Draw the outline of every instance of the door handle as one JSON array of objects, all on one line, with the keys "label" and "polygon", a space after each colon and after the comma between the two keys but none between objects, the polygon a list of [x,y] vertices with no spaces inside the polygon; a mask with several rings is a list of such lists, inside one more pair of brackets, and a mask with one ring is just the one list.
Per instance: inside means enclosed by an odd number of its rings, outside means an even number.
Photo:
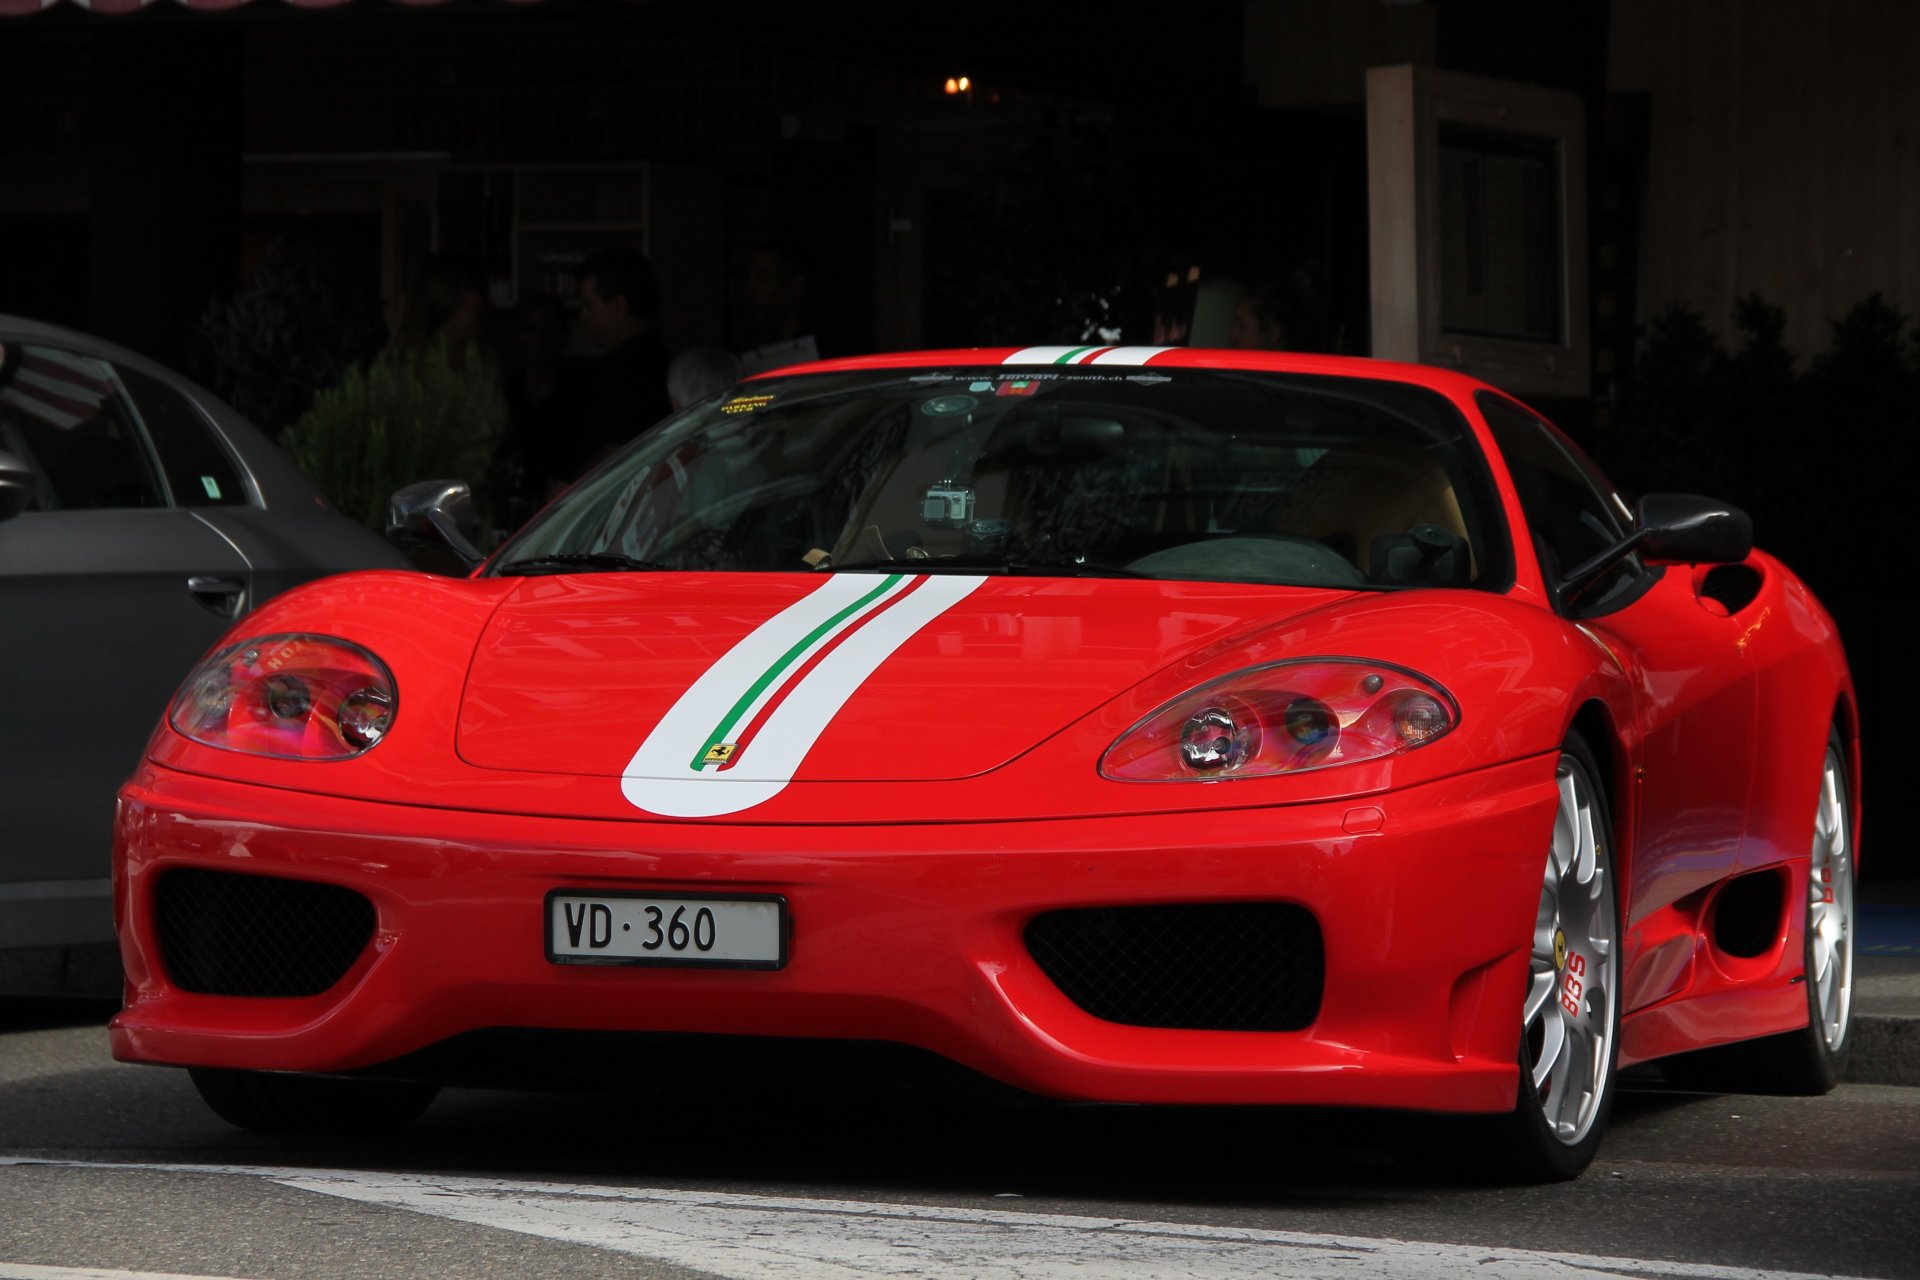
[{"label": "door handle", "polygon": [[240,580],[212,575],[194,575],[187,578],[187,588],[200,604],[216,614],[229,619],[240,617],[246,596],[246,584]]}]

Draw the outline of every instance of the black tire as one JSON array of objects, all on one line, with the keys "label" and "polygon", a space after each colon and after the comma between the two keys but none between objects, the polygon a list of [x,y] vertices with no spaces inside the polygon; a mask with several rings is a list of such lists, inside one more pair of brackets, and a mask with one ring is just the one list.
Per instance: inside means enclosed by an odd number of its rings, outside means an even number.
[{"label": "black tire", "polygon": [[[1603,776],[1588,746],[1576,734],[1564,744],[1556,768],[1562,799],[1544,875],[1519,1046],[1520,1077],[1514,1110],[1485,1123],[1484,1172],[1524,1182],[1555,1182],[1576,1178],[1594,1160],[1611,1113],[1618,1075],[1620,901]],[[1593,856],[1588,882],[1580,884],[1580,860],[1588,844],[1581,834],[1584,814]],[[1536,1084],[1535,1064],[1547,1057],[1545,1082]],[[1567,936],[1577,917],[1580,923],[1576,936]]]},{"label": "black tire", "polygon": [[[1808,1009],[1808,1024],[1798,1030],[1674,1057],[1660,1064],[1668,1083],[1705,1090],[1809,1096],[1827,1093],[1842,1079],[1851,1048],[1851,1001],[1853,972],[1854,894],[1850,801],[1844,744],[1837,727],[1831,731],[1822,767],[1821,794],[1815,818],[1803,928],[1802,983]],[[1824,940],[1817,933],[1822,920],[1831,930]]]},{"label": "black tire", "polygon": [[222,1119],[239,1128],[265,1133],[373,1136],[398,1132],[416,1120],[437,1095],[438,1085],[425,1082],[376,1080],[210,1068],[189,1068],[189,1076],[203,1100]]}]

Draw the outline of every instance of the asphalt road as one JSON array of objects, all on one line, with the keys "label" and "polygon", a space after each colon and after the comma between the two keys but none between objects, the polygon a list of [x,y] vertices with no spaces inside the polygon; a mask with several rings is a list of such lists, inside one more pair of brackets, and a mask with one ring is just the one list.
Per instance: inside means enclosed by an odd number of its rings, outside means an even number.
[{"label": "asphalt road", "polygon": [[880,1095],[791,1084],[748,1066],[726,1078],[658,1076],[621,1094],[540,1095],[450,1090],[405,1137],[383,1141],[263,1138],[230,1129],[203,1109],[183,1072],[111,1063],[99,1003],[0,999],[0,1280],[167,1275],[235,1277],[480,1276],[978,1277],[1567,1276],[1613,1273],[1730,1278],[1786,1273],[1920,1278],[1920,1090],[1850,1084],[1819,1100],[1679,1093],[1635,1081],[1623,1095],[1599,1163],[1576,1184],[1514,1188],[1460,1178],[1448,1135],[1425,1133],[1409,1147],[1403,1121],[1346,1114],[1034,1106],[999,1097],[887,1088]]}]

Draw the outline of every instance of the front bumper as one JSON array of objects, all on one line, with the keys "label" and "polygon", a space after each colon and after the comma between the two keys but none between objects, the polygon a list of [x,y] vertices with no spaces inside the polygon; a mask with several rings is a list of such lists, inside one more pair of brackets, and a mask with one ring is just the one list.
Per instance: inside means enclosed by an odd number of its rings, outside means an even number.
[{"label": "front bumper", "polygon": [[[1064,1098],[1151,1103],[1351,1105],[1494,1112],[1512,1107],[1526,961],[1555,801],[1551,757],[1538,757],[1364,800],[1229,811],[1060,821],[811,827],[551,819],[347,801],[188,775],[147,764],[123,790],[115,840],[115,908],[128,984],[126,1006],[110,1026],[114,1056],[124,1061],[332,1073],[375,1067],[472,1031],[495,1028],[674,1032],[891,1041],[923,1048],[1028,1091]],[[1069,1001],[1029,954],[1022,931],[1036,914],[1067,908],[1230,901],[1295,903],[1313,913],[1324,939],[1325,983],[1312,1025],[1286,1032],[1182,1030],[1104,1022]],[[169,869],[185,867],[338,885],[365,896],[375,911],[371,939],[340,980],[316,996],[197,995],[170,981],[155,916],[155,886]],[[544,901],[556,889],[782,895],[791,906],[790,961],[776,972],[555,965],[545,957]]]}]

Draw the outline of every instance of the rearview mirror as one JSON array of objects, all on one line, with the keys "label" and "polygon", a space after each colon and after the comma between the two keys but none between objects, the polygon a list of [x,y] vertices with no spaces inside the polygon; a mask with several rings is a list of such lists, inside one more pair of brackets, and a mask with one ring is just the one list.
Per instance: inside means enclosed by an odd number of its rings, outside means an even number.
[{"label": "rearview mirror", "polygon": [[479,516],[467,484],[456,480],[431,480],[412,483],[396,491],[389,500],[386,530],[387,539],[396,546],[406,548],[441,546],[453,551],[469,568],[477,567],[486,558],[473,541],[479,536]]}]

